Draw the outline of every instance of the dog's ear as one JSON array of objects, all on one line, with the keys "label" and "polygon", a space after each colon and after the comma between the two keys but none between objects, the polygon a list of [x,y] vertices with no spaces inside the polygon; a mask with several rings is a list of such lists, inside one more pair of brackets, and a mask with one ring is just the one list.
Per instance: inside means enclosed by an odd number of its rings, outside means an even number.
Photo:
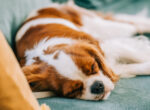
[{"label": "dog's ear", "polygon": [[[42,63],[38,63],[40,64],[34,64],[27,66],[22,67],[22,69],[26,77],[26,78],[30,85],[32,90],[34,91],[38,91],[49,90],[49,87],[52,85],[48,85],[51,83],[48,83],[48,77],[49,79],[51,78],[50,73],[52,74],[53,72],[55,75],[55,72],[52,67],[47,65],[48,64]],[[53,81],[52,79],[51,81]]]},{"label": "dog's ear", "polygon": [[45,79],[46,77],[44,73],[43,75],[44,71],[44,65],[42,64],[33,64],[28,66],[24,66],[23,65],[22,70],[24,73],[29,83],[40,81]]},{"label": "dog's ear", "polygon": [[28,66],[24,66],[22,69],[30,85],[32,90],[35,91],[52,91],[56,93],[57,95],[71,97],[75,97],[81,94],[83,88],[83,84],[82,82],[77,80],[77,81],[70,80],[60,75],[53,66],[48,65],[44,63],[41,63],[37,64],[33,64]]},{"label": "dog's ear", "polygon": [[103,55],[95,49],[88,48],[87,50],[89,54],[93,56],[98,64],[99,65],[99,69],[100,67],[104,73],[104,75],[108,76],[113,82],[117,82],[119,80],[119,76],[114,73],[107,65],[106,63]]}]

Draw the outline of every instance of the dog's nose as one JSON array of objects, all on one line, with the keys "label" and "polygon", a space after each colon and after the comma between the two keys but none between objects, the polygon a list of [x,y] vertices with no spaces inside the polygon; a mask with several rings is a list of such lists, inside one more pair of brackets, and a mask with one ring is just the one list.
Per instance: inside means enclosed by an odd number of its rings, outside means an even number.
[{"label": "dog's nose", "polygon": [[103,82],[99,81],[95,81],[91,87],[91,93],[95,94],[99,94],[104,92],[104,86]]}]

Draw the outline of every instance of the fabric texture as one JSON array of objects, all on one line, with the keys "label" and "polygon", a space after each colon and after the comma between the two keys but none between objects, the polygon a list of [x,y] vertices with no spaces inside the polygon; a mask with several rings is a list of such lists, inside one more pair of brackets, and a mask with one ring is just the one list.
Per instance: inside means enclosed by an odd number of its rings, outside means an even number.
[{"label": "fabric texture", "polygon": [[[52,109],[53,110],[150,110],[150,85],[149,87],[150,81],[150,76],[141,76],[139,77],[127,79],[122,79],[118,82],[116,87],[109,98],[105,101],[87,101],[74,99],[60,98],[58,97],[39,99],[40,104],[41,103],[45,103],[49,105]],[[44,6],[48,6],[50,4],[50,0],[0,0],[0,28],[6,37],[10,45],[13,47],[14,36],[15,36],[17,30],[30,11]],[[139,13],[145,13],[149,10],[150,11],[149,3],[150,5],[150,0],[74,0],[76,1],[74,2],[80,6],[91,9],[100,10],[104,12],[121,13],[127,13],[132,14]],[[52,0],[62,2],[67,0]]]},{"label": "fabric texture", "polygon": [[44,6],[48,6],[51,3],[50,0],[0,0],[0,30],[2,31],[8,42],[13,48],[14,46],[14,38],[17,31],[17,30],[21,24],[25,19],[27,16],[32,10],[37,9]]}]

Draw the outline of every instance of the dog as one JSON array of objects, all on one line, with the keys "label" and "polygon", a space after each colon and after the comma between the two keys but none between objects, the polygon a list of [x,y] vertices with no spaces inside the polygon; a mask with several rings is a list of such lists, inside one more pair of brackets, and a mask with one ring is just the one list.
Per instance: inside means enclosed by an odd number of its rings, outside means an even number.
[{"label": "dog", "polygon": [[137,75],[150,75],[150,43],[148,38],[142,35],[136,36],[136,33],[150,33],[150,19],[146,17],[138,17],[135,15],[118,14],[116,15],[109,15],[94,11],[85,9],[77,6],[72,2],[64,4],[52,4],[52,6],[42,8],[38,10],[34,11],[30,14],[17,33],[16,38],[16,46],[17,56],[23,71],[33,91],[50,91],[58,96],[88,100],[102,100],[107,99],[120,77],[133,77]]}]

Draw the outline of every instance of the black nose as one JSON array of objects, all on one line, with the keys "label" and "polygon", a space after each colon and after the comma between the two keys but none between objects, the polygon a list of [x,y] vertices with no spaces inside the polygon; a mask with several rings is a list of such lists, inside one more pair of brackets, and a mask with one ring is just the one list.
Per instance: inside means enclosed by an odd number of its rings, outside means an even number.
[{"label": "black nose", "polygon": [[91,93],[95,94],[99,94],[104,92],[104,84],[100,81],[95,81],[91,87]]}]

